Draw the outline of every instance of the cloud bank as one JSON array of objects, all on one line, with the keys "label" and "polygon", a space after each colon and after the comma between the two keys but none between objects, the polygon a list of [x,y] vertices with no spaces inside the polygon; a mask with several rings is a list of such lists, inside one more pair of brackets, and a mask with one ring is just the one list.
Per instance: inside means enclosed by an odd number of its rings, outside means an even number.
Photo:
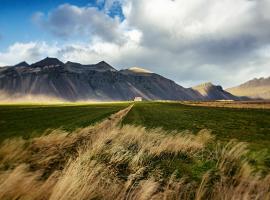
[{"label": "cloud bank", "polygon": [[[190,86],[205,81],[209,81],[226,86],[234,85],[255,77],[270,75],[270,52],[270,2],[266,0],[226,0],[222,1],[210,0],[193,0],[189,1],[177,0],[101,0],[97,2],[104,5],[103,9],[91,6],[80,7],[68,4],[61,5],[47,13],[35,13],[32,20],[43,30],[54,36],[56,40],[63,39],[61,43],[57,43],[49,41],[36,41],[22,44],[18,43],[11,45],[7,51],[0,53],[0,63],[5,64],[11,64],[22,60],[33,61],[45,56],[56,56],[65,61],[70,60],[85,63],[93,63],[104,59],[119,68],[134,66],[140,66],[170,78],[185,86]],[[113,12],[117,4],[121,9]]]}]

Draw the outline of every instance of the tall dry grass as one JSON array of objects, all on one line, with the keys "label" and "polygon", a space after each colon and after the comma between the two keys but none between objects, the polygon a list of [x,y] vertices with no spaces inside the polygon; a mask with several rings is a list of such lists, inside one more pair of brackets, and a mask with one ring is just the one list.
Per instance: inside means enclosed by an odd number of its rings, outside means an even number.
[{"label": "tall dry grass", "polygon": [[[211,199],[225,200],[230,199],[270,199],[270,176],[262,176],[259,172],[255,172],[246,159],[247,149],[245,144],[232,141],[225,145],[219,144],[207,130],[203,130],[196,134],[185,132],[180,133],[174,132],[167,132],[161,129],[148,129],[127,125],[122,127],[118,125],[130,108],[127,108],[99,124],[69,133],[60,130],[56,130],[49,134],[27,141],[20,139],[8,140],[0,148],[0,199],[15,200],[15,199],[36,200],[107,199],[141,200],[148,199],[194,199],[198,200]],[[183,166],[194,167],[199,163],[213,163],[210,167],[205,170],[199,178],[195,178],[188,174],[179,175],[178,172],[184,171]],[[182,161],[186,165],[181,165]]]}]

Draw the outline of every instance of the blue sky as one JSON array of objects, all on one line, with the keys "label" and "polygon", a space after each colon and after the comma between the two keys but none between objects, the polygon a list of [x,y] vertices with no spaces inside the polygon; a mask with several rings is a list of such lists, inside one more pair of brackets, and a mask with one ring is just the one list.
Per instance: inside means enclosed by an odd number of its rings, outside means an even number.
[{"label": "blue sky", "polygon": [[[55,38],[49,33],[45,32],[34,24],[32,19],[33,15],[37,12],[47,13],[56,8],[60,5],[64,4],[68,4],[75,5],[80,7],[89,6],[97,7],[98,9],[103,10],[104,8],[104,2],[97,3],[97,0],[0,0],[0,37],[0,51],[4,50],[10,45],[16,42],[25,42],[41,40],[50,41],[59,41],[59,38]],[[121,7],[118,6],[118,4],[113,4],[115,5],[110,11],[109,16],[113,17],[118,14],[122,19],[123,17]]]},{"label": "blue sky", "polygon": [[118,69],[138,66],[165,76],[186,87],[209,81],[227,87],[235,85],[256,77],[270,77],[270,0],[228,0],[224,1],[210,0],[87,0],[0,0],[0,66],[12,65],[24,60],[30,63],[35,62],[47,56],[56,57],[63,61],[71,61],[89,64],[104,60],[111,64]]}]

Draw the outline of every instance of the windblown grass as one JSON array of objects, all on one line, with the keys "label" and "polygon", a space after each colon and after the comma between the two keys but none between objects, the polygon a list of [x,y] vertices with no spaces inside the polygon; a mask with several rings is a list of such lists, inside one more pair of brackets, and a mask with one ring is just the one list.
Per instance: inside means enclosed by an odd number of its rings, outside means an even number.
[{"label": "windblown grass", "polygon": [[236,139],[241,142],[248,142],[252,151],[254,164],[262,168],[266,167],[270,170],[270,123],[269,125],[270,117],[270,109],[232,108],[208,107],[184,105],[184,104],[177,102],[137,102],[125,118],[123,122],[125,124],[132,124],[149,128],[161,127],[166,130],[172,131],[173,130],[181,131],[188,130],[195,132],[197,132],[203,129],[211,129],[212,134],[216,136],[217,140],[228,142],[233,139]]},{"label": "windblown grass", "polygon": [[198,200],[207,199],[270,199],[270,178],[254,171],[246,158],[248,151],[245,144],[232,141],[226,144],[219,144],[208,130],[203,130],[194,135],[188,132],[167,132],[161,129],[146,129],[140,126],[125,125],[121,127],[119,123],[131,107],[119,112],[99,124],[69,133],[60,130],[56,130],[48,135],[26,141],[21,139],[13,139],[5,142],[0,149],[0,199],[52,200],[87,199],[132,199],[136,200],[153,199],[194,199]]}]

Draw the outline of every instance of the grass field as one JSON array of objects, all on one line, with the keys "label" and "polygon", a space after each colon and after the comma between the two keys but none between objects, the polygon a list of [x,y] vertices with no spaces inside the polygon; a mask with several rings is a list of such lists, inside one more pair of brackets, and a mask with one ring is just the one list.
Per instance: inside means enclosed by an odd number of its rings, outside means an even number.
[{"label": "grass field", "polygon": [[[130,115],[140,107],[153,109],[157,106],[161,111],[168,104],[144,103],[138,103],[134,108],[128,107],[124,109],[95,125],[68,133],[60,130],[56,130],[50,134],[25,140],[17,138],[5,141],[0,147],[0,199],[55,200],[93,199],[116,200],[132,199],[137,200],[147,199],[168,200],[194,200],[211,199],[215,200],[228,199],[244,199],[248,200],[259,199],[269,199],[270,195],[270,173],[259,171],[249,162],[248,150],[245,144],[237,142],[221,143],[213,137],[209,131],[205,130],[191,134],[184,132],[167,132],[161,129],[152,129],[141,126],[135,126],[129,125],[119,126],[123,118],[131,111]],[[175,110],[179,110],[178,105],[169,104]],[[158,119],[156,115],[152,120]],[[184,106],[179,109],[183,110]],[[126,120],[130,119],[129,115]],[[153,127],[157,125],[157,121]]]},{"label": "grass field", "polygon": [[[184,105],[179,103],[149,102],[135,103],[135,105],[123,121],[124,124],[132,124],[144,126],[148,128],[153,128],[160,127],[166,130],[175,130],[179,131],[188,130],[195,132],[205,129],[209,129],[220,140],[225,140],[236,139],[251,143],[253,148],[261,149],[270,147],[270,109],[226,108]],[[102,119],[128,106],[131,103],[106,103],[104,104],[67,104],[45,105],[29,104],[7,105],[0,105],[0,141],[6,138],[17,136],[21,136],[27,138],[39,135],[48,129],[62,128],[63,130],[72,131],[78,128],[85,127]]]},{"label": "grass field", "polygon": [[[63,199],[67,200],[78,199],[132,199],[136,200],[149,199],[192,199],[196,200],[209,199],[267,199],[270,195],[270,160],[269,147],[270,141],[269,130],[270,110],[265,109],[231,108],[224,108],[193,106],[170,102],[140,102],[128,107],[131,103],[109,104],[17,105],[10,106],[3,105],[0,110],[2,121],[6,121],[10,125],[1,127],[7,134],[3,135],[2,139],[22,135],[26,139],[16,138],[4,141],[0,147],[0,199],[24,199],[35,200],[44,199],[56,200]],[[60,127],[67,131],[57,130],[38,136],[47,128],[56,129]],[[248,142],[251,146],[252,152],[248,146],[240,141]],[[77,130],[73,129],[86,126],[86,128]],[[101,121],[93,126],[90,125],[97,121]],[[236,138],[238,141],[229,141]]]},{"label": "grass field", "polygon": [[128,106],[129,103],[106,103],[102,104],[64,104],[48,105],[28,104],[6,105],[0,105],[0,142],[7,138],[18,136],[26,138],[37,136],[44,132],[45,130],[50,129],[62,128],[63,130],[72,131],[78,128],[86,127],[93,123],[97,122],[106,117]]},{"label": "grass field", "polygon": [[270,109],[270,101],[263,100],[260,100],[256,101],[188,101],[180,102],[187,105],[199,106],[214,107],[220,107],[237,108],[242,109],[249,108],[266,109]]},{"label": "grass field", "polygon": [[224,108],[204,107],[184,105],[179,103],[168,103],[157,102],[153,103],[136,103],[133,108],[126,117],[123,124],[132,124],[145,126],[149,128],[161,127],[166,130],[176,130],[180,131],[187,130],[197,132],[202,129],[208,129],[221,140],[237,139],[255,144],[261,147],[270,147],[270,110],[266,109],[244,109]]}]

